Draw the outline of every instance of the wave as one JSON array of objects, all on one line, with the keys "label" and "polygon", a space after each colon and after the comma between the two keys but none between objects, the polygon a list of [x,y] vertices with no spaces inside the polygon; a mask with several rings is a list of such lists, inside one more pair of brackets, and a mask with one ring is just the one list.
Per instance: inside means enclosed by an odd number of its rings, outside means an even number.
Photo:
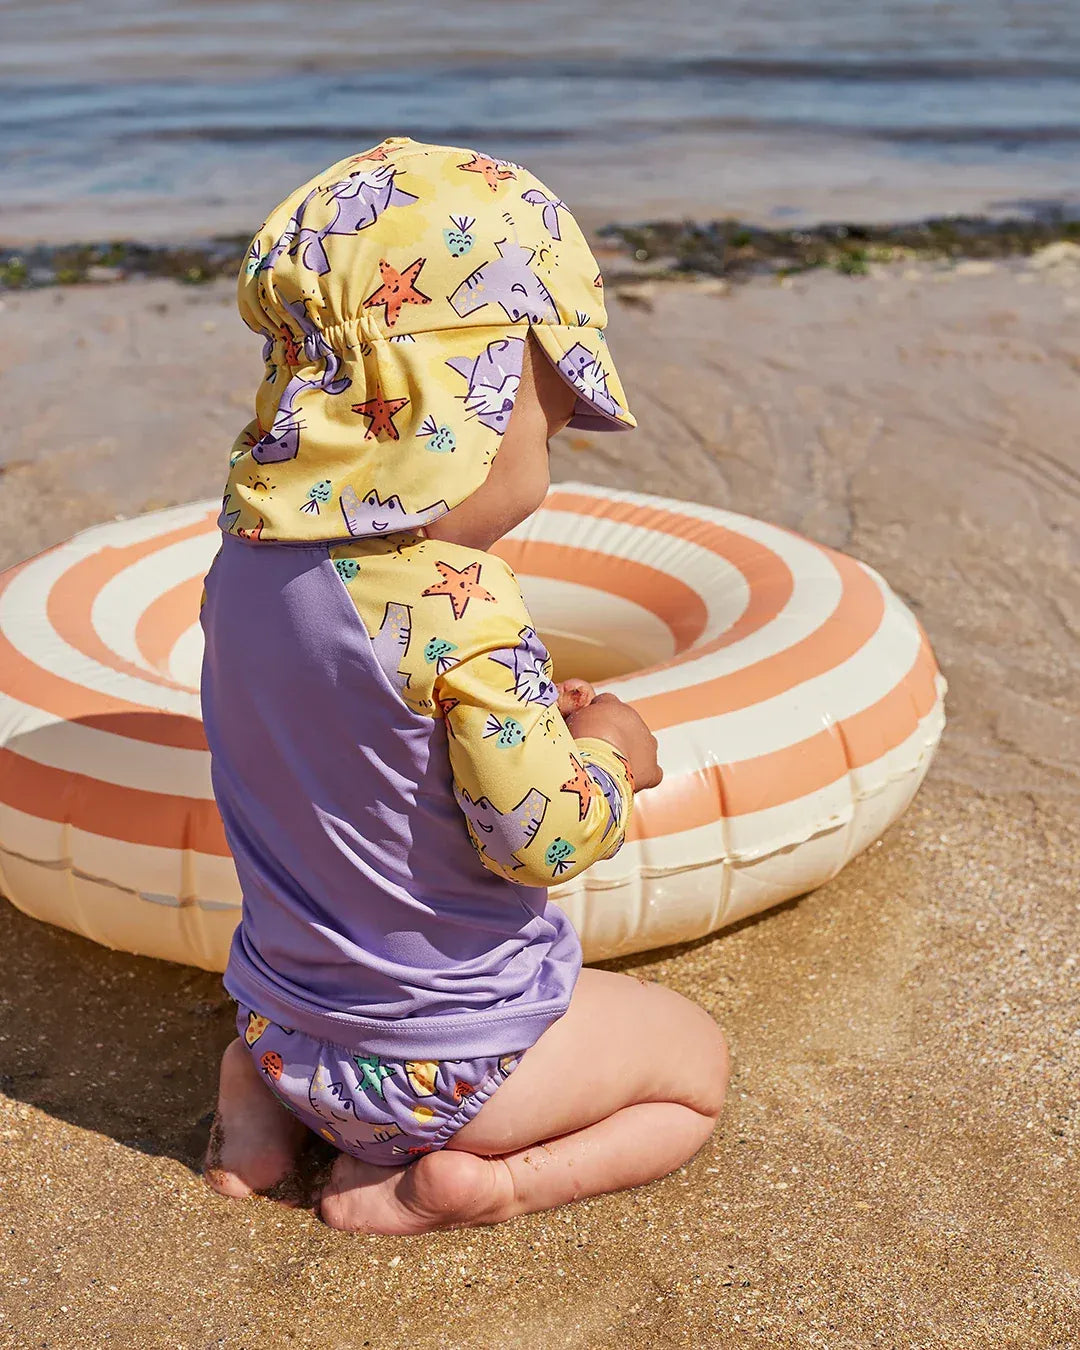
[{"label": "wave", "polygon": [[[478,63],[474,53],[463,52],[458,59],[453,52],[419,60],[412,54],[387,54],[365,66],[362,57],[351,62],[347,72],[329,61],[324,67],[310,61],[263,70],[239,80],[239,86],[273,85],[279,81],[316,84],[327,90],[351,88],[374,81],[380,85],[436,80],[485,82],[508,79],[543,82],[605,79],[621,83],[663,83],[694,78],[871,84],[1004,81],[1080,80],[1080,60],[1056,57],[1022,57],[930,56],[920,57],[759,55],[652,58],[603,56],[586,59],[525,58],[509,53],[504,60],[494,53]],[[167,67],[148,62],[138,76],[61,80],[6,74],[0,82],[0,90],[67,95],[118,85],[144,89],[150,84],[170,83]],[[217,86],[219,81],[184,75],[183,86],[192,91]]]},{"label": "wave", "polygon": [[[781,133],[859,141],[877,141],[967,145],[1062,144],[1080,141],[1080,123],[973,125],[892,125],[868,126],[784,118],[700,117],[665,121],[623,121],[609,129],[623,140],[672,133],[710,135],[764,135]],[[351,126],[340,123],[276,123],[264,121],[257,127],[237,125],[176,126],[124,132],[124,143],[180,142],[246,145],[349,141],[375,143],[388,132],[386,126]],[[441,143],[467,145],[491,136],[488,122],[457,126],[415,127],[394,122],[395,130],[424,139],[437,138]],[[504,129],[503,139],[514,144],[551,146],[583,139],[575,127],[553,127],[542,129]]]}]

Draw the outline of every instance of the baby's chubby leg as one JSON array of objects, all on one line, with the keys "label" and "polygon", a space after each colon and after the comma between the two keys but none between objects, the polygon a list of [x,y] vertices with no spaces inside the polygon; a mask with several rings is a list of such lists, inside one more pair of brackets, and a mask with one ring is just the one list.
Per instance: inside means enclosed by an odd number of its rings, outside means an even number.
[{"label": "baby's chubby leg", "polygon": [[211,1188],[234,1199],[273,1189],[291,1173],[307,1133],[305,1126],[278,1101],[266,1086],[243,1042],[238,1037],[225,1048],[219,1075],[219,1095],[204,1167],[204,1178]]},{"label": "baby's chubby leg", "polygon": [[660,1178],[687,1161],[710,1136],[721,1110],[728,1076],[727,1050],[720,1029],[704,1010],[665,987],[620,974],[585,968],[581,973],[569,1010],[525,1054],[512,1075],[440,1153],[425,1158],[391,1179],[343,1157],[322,1202],[323,1217],[335,1227],[398,1232],[457,1224],[486,1224]]},{"label": "baby's chubby leg", "polygon": [[663,986],[606,971],[583,969],[569,1011],[528,1051],[511,1077],[449,1145],[484,1155],[499,1154],[513,1176],[514,1194],[507,1208],[515,1214],[550,1208],[583,1197],[631,1187],[664,1176],[688,1160],[709,1138],[721,1111],[729,1073],[726,1043],[718,1026],[702,1008]]}]

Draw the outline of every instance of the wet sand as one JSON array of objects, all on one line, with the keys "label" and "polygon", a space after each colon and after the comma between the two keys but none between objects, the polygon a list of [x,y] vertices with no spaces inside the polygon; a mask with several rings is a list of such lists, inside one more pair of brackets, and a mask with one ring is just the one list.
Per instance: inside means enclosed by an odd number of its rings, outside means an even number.
[{"label": "wet sand", "polygon": [[[616,964],[696,997],[727,1028],[736,1064],[729,1106],[714,1139],[685,1169],[652,1186],[489,1229],[402,1239],[344,1237],[269,1201],[236,1204],[209,1194],[193,1172],[207,1138],[217,1057],[231,1034],[231,1009],[215,976],[107,952],[0,908],[0,1347],[90,1346],[460,1350],[493,1347],[781,1347],[1056,1350],[1080,1345],[1080,1243],[1076,1229],[1080,831],[1080,459],[1076,447],[1080,269],[1031,263],[878,269],[864,279],[817,274],[782,283],[630,285],[612,303],[611,343],[642,428],[634,438],[560,437],[553,474],[719,504],[781,522],[862,557],[886,575],[926,626],[950,682],[950,727],[925,787],[904,820],[828,887],[713,938]],[[228,443],[245,419],[260,346],[232,314],[231,289],[137,283],[6,296],[0,318],[0,394],[5,412],[0,483],[0,562],[8,563],[99,519],[217,492]]]}]

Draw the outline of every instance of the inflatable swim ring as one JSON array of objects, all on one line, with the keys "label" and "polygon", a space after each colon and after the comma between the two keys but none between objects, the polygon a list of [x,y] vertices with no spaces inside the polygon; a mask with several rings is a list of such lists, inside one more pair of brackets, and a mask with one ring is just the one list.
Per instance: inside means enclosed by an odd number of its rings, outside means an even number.
[{"label": "inflatable swim ring", "polygon": [[[880,835],[905,809],[925,774],[943,727],[944,682],[919,623],[869,567],[781,528],[718,509],[577,485],[562,485],[498,549],[516,569],[538,627],[550,644],[558,676],[581,675],[635,703],[658,737],[665,783],[638,799],[628,840],[618,855],[551,893],[570,912],[590,961],[697,937],[822,884]],[[113,947],[220,971],[239,912],[240,894],[212,794],[198,695],[202,637],[197,619],[202,577],[217,547],[216,504],[203,502],[92,529],[0,575],[0,889],[23,912]]]}]

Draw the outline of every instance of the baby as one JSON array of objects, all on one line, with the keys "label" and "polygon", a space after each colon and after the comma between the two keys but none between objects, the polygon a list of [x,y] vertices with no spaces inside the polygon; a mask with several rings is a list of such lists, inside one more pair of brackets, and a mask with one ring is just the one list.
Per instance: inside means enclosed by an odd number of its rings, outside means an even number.
[{"label": "baby", "polygon": [[224,1195],[270,1191],[290,1174],[309,1128],[340,1150],[319,1204],[323,1220],[340,1229],[397,1234],[492,1222],[656,1179],[685,1162],[709,1136],[722,1106],[728,1066],[721,1031],[702,1009],[660,985],[582,965],[577,934],[545,889],[616,853],[624,838],[636,792],[660,783],[655,739],[632,707],[577,680],[558,687],[511,568],[489,549],[542,503],[548,486],[548,438],[567,425],[601,432],[634,426],[602,335],[606,318],[597,264],[567,207],[521,167],[468,151],[395,138],[331,167],[278,206],[252,244],[238,287],[243,319],[266,340],[256,417],[235,444],[220,522],[224,541],[205,582],[203,706],[215,791],[244,895],[224,984],[238,1004],[238,1038],[225,1049],[207,1181]]}]

